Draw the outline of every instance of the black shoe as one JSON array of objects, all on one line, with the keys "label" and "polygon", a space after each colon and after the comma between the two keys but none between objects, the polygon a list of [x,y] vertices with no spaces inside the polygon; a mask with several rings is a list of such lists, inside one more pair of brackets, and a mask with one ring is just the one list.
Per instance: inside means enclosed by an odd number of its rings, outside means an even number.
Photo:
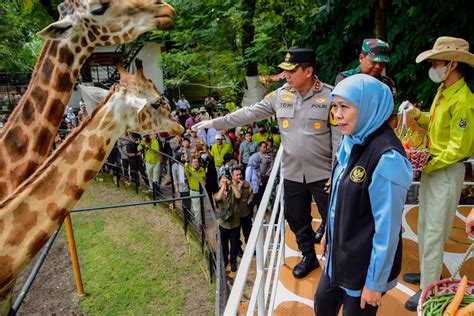
[{"label": "black shoe", "polygon": [[237,263],[231,263],[231,272],[236,272],[237,270]]},{"label": "black shoe", "polygon": [[315,234],[315,243],[317,243],[319,244],[325,232],[325,224],[321,224],[317,230]]},{"label": "black shoe", "polygon": [[309,274],[310,272],[319,267],[319,263],[317,259],[316,254],[312,254],[310,255],[304,256],[300,263],[295,266],[293,270],[293,276],[298,279],[303,278]]},{"label": "black shoe", "polygon": [[403,281],[405,281],[407,283],[416,285],[420,283],[421,274],[419,273],[405,273],[403,276]]},{"label": "black shoe", "polygon": [[243,257],[243,251],[241,247],[239,250],[238,256],[241,258]]},{"label": "black shoe", "polygon": [[419,291],[408,299],[405,304],[405,308],[410,311],[416,311],[420,297],[422,293],[422,292],[420,289]]}]

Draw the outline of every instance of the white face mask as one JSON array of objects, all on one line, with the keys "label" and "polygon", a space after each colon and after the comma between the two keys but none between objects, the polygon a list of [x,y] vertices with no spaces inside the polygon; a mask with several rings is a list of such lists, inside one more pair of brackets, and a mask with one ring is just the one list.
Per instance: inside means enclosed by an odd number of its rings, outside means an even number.
[{"label": "white face mask", "polygon": [[451,61],[449,64],[441,67],[435,68],[431,67],[429,70],[429,77],[433,82],[438,83],[445,81],[449,74],[448,69],[448,68],[451,64]]}]

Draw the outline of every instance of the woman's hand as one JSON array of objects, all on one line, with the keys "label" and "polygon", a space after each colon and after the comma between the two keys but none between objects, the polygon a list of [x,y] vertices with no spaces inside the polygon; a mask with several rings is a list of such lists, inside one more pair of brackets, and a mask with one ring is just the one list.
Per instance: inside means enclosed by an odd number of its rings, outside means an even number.
[{"label": "woman's hand", "polygon": [[360,306],[363,310],[367,304],[371,305],[375,307],[381,305],[381,303],[382,293],[380,292],[373,291],[365,287],[364,287],[362,291]]},{"label": "woman's hand", "polygon": [[326,242],[326,233],[324,233],[322,238],[321,239],[320,244],[321,252],[321,256],[324,257],[326,256],[327,247]]}]

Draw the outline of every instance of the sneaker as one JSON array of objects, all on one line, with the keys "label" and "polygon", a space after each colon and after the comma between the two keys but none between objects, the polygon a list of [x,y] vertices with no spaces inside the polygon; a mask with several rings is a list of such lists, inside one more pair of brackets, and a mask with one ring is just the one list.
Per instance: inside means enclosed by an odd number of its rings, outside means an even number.
[{"label": "sneaker", "polygon": [[243,257],[243,251],[241,247],[239,250],[238,256],[241,258]]}]

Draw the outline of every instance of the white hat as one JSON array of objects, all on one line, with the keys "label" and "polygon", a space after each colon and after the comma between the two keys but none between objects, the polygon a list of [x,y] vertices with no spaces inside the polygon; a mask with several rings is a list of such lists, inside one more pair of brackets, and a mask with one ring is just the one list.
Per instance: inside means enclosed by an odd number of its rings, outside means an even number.
[{"label": "white hat", "polygon": [[216,134],[215,137],[216,141],[218,139],[223,139],[222,135],[220,134]]},{"label": "white hat", "polygon": [[416,61],[418,63],[428,59],[442,60],[451,61],[455,61],[464,63],[468,64],[472,67],[474,67],[474,54],[469,52],[469,44],[466,40],[459,38],[443,36],[437,39],[434,44],[433,49],[423,52],[417,56]]}]

